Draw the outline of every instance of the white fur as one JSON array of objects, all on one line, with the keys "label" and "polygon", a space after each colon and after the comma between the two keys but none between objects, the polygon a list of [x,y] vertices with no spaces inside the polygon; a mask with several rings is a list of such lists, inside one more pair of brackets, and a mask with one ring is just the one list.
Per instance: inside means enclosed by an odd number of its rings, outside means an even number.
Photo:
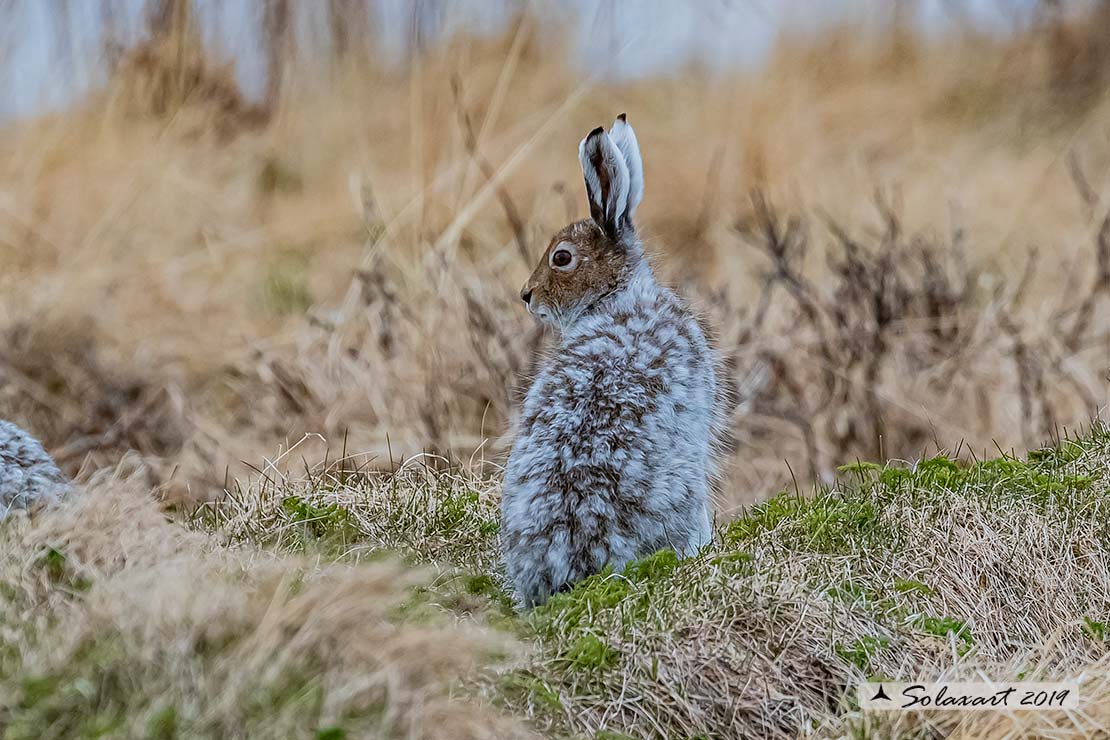
[{"label": "white fur", "polygon": [[57,501],[69,486],[67,480],[37,440],[14,424],[0,420],[0,522],[14,509],[28,508]]},{"label": "white fur", "polygon": [[[579,144],[579,157],[585,180],[588,197],[593,205],[600,209],[604,216],[600,226],[612,235],[619,233],[621,223],[627,212],[629,192],[629,170],[628,165],[621,151],[606,132],[601,131],[597,133],[592,132]],[[603,193],[603,179],[594,161],[600,153],[601,165],[606,171],[608,187]]]},{"label": "white fur", "polygon": [[614,122],[608,134],[623,156],[629,173],[629,189],[627,201],[627,218],[630,222],[634,217],[635,211],[642,199],[644,192],[644,179],[642,158],[640,152],[638,142],[632,126],[622,117],[618,117]]},{"label": "white fur", "polygon": [[[584,297],[557,315],[562,344],[540,369],[525,398],[506,471],[502,509],[501,539],[506,569],[522,608],[542,603],[552,594],[610,565],[620,570],[629,561],[667,547],[690,556],[711,539],[710,489],[714,465],[719,396],[714,353],[694,316],[674,293],[657,282],[629,219],[625,219],[613,245],[626,257],[615,286],[601,297]],[[623,207],[634,209],[642,193],[642,166],[632,128],[618,119],[617,146],[608,136],[590,135],[579,148],[588,194],[596,207],[609,199],[596,200],[601,182],[590,157],[601,151],[612,183],[623,183]],[[605,211],[605,221],[620,224],[624,211]]]}]

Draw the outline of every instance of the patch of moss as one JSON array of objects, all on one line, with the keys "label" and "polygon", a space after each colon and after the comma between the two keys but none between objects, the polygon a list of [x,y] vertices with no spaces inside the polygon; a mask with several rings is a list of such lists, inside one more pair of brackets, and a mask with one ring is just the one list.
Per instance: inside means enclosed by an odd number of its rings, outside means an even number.
[{"label": "patch of moss", "polygon": [[883,471],[883,466],[873,462],[863,461],[855,461],[855,462],[843,465],[837,467],[837,472],[843,475],[853,475],[862,480],[869,480]]},{"label": "patch of moss", "polygon": [[616,608],[630,593],[630,582],[614,573],[609,568],[584,580],[568,591],[555,594],[544,604],[532,610],[530,620],[541,634],[554,634],[561,631],[572,631],[589,624],[602,612]]},{"label": "patch of moss", "polygon": [[787,541],[800,549],[819,553],[844,554],[881,546],[889,549],[894,546],[894,532],[881,521],[880,513],[870,498],[853,489],[839,490],[826,490],[810,498],[790,493],[783,493],[752,508],[748,514],[737,519],[726,528],[723,538],[726,546],[735,547],[746,544],[762,532],[778,529]]},{"label": "patch of moss", "polygon": [[814,552],[847,553],[873,547],[879,544],[885,544],[891,541],[890,533],[881,525],[878,511],[870,501],[826,496],[807,511],[802,521],[804,536],[808,538],[810,547]]},{"label": "patch of moss", "polygon": [[669,577],[679,565],[681,561],[677,553],[671,549],[663,549],[653,554],[628,564],[622,573],[625,577],[634,582],[640,582]]},{"label": "patch of moss", "polygon": [[489,574],[479,574],[468,576],[465,580],[465,588],[466,592],[474,595],[483,595],[493,598],[498,599],[505,596],[504,592]]},{"label": "patch of moss", "polygon": [[1090,489],[1095,479],[1088,475],[1074,474],[1061,474],[1054,466],[1024,462],[1008,457],[978,463],[968,469],[969,482],[977,491],[1007,497],[1019,497],[1036,505],[1043,510],[1051,506],[1063,506],[1069,508],[1081,504],[1082,494]]},{"label": "patch of moss", "polygon": [[1065,440],[1056,446],[1032,450],[1027,455],[1028,462],[1052,466],[1062,466],[1079,460],[1085,451],[1084,447],[1079,441]]},{"label": "patch of moss", "polygon": [[856,666],[860,671],[870,674],[870,661],[883,649],[889,647],[889,638],[877,636],[863,636],[849,643],[836,643],[833,648],[839,656]]},{"label": "patch of moss", "polygon": [[615,664],[619,656],[617,652],[608,646],[601,638],[596,635],[588,633],[581,636],[571,643],[562,656],[571,669],[594,670],[599,670]]},{"label": "patch of moss", "polygon": [[1110,629],[1106,622],[1092,619],[1089,617],[1084,617],[1084,623],[1081,630],[1091,639],[1099,641],[1105,641]]},{"label": "patch of moss", "polygon": [[924,615],[915,620],[914,625],[923,632],[946,639],[949,635],[953,635],[967,647],[974,645],[974,639],[966,623],[960,620],[946,616],[940,617]]},{"label": "patch of moss", "polygon": [[925,584],[915,580],[909,579],[895,581],[894,587],[897,592],[902,594],[913,593],[917,593],[926,596],[930,596],[934,593],[932,589]]},{"label": "patch of moss", "polygon": [[789,492],[783,491],[751,508],[747,513],[733,520],[725,529],[724,538],[726,544],[735,545],[744,543],[760,533],[775,529],[778,524],[794,516],[806,508],[808,499]]},{"label": "patch of moss", "polygon": [[281,507],[298,526],[302,537],[302,544],[312,544],[318,549],[337,549],[341,550],[351,543],[362,539],[362,534],[348,511],[336,505],[316,503],[297,496],[287,496],[282,500]]},{"label": "patch of moss", "polygon": [[546,682],[532,675],[523,672],[507,674],[500,679],[498,686],[501,696],[518,704],[535,704],[554,712],[563,712],[563,705],[559,693]]},{"label": "patch of moss", "polygon": [[429,528],[443,534],[449,534],[467,525],[471,522],[479,500],[478,492],[464,487],[461,491],[448,490],[445,496],[437,500],[436,505],[430,513]]},{"label": "patch of moss", "polygon": [[684,562],[673,549],[664,549],[628,564],[622,573],[616,573],[611,567],[587,578],[568,591],[553,595],[546,604],[533,609],[528,620],[539,633],[553,635],[560,632],[567,633],[589,626],[608,612],[619,609],[621,618],[626,623],[642,620],[648,614],[656,586],[664,587]]},{"label": "patch of moss", "polygon": [[1095,479],[1089,474],[1065,473],[1060,469],[1063,465],[1080,457],[1083,449],[1077,442],[1067,442],[1056,448],[1032,452],[1027,462],[1007,455],[965,466],[945,456],[938,456],[924,460],[911,467],[886,467],[875,475],[861,478],[860,492],[875,491],[877,486],[885,496],[893,494],[911,496],[915,502],[934,505],[944,496],[953,493],[980,497],[1019,498],[1045,508],[1057,505],[1068,506],[1081,503],[1080,495],[1092,487]]},{"label": "patch of moss", "polygon": [[494,571],[499,561],[497,538],[500,529],[499,510],[495,503],[483,500],[479,491],[452,477],[430,479],[415,491],[410,487],[397,486],[390,491],[388,505],[382,507],[378,529],[389,546],[411,556],[417,562],[447,563],[474,573],[489,573]]}]

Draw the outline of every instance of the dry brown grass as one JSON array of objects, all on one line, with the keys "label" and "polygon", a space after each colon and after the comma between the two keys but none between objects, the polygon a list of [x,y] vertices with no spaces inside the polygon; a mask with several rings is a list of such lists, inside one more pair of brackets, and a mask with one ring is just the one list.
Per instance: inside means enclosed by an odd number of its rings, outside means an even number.
[{"label": "dry brown grass", "polygon": [[[584,77],[564,60],[559,31],[522,17],[502,39],[452,38],[393,68],[373,58],[286,71],[280,102],[262,109],[244,102],[225,67],[184,35],[121,51],[108,87],[66,111],[0,130],[0,413],[39,433],[67,469],[92,483],[66,506],[35,520],[17,518],[0,528],[0,726],[13,735],[66,737],[107,726],[117,735],[291,737],[341,723],[352,737],[504,737],[525,732],[459,686],[495,651],[513,649],[473,621],[505,620],[535,648],[487,689],[543,729],[790,737],[817,722],[817,735],[1098,736],[1109,724],[1105,648],[1106,602],[1105,429],[1049,480],[1027,481],[1028,468],[1006,468],[1004,478],[840,487],[808,504],[788,497],[746,516],[705,556],[632,579],[599,578],[524,623],[504,613],[495,545],[497,473],[517,395],[546,341],[513,298],[546,234],[584,212],[574,148],[583,132],[628,110],[646,154],[645,235],[664,273],[695,299],[717,334],[736,396],[723,511],[808,478],[831,479],[837,465],[859,458],[919,458],[936,445],[967,455],[1030,447],[1103,411],[1110,355],[1110,142],[1103,25],[1054,21],[1017,38],[863,38],[854,27],[780,41],[764,69],[717,76],[696,69],[622,85]],[[869,674],[975,673],[1081,677],[1088,716],[941,716],[883,724],[836,703],[846,687]],[[166,520],[148,491],[175,503],[219,494],[231,492],[184,527]],[[337,466],[302,467],[328,449],[360,452]],[[426,451],[466,461],[484,477],[454,472]],[[404,552],[428,571],[376,560],[384,550]]]},{"label": "dry brown grass", "polygon": [[[546,730],[547,736],[690,737],[1091,738],[1104,736],[1110,723],[1106,642],[1110,629],[1109,506],[1110,430],[1102,425],[1024,460],[1002,457],[964,468],[942,457],[905,467],[858,464],[843,470],[837,486],[805,496],[784,493],[722,526],[712,546],[682,562],[665,550],[617,574],[602,573],[527,615],[512,614],[497,551],[498,481],[413,458],[393,473],[360,470],[358,457],[285,473],[279,459],[232,486],[233,495],[197,510],[189,528],[162,515],[142,478],[101,475],[59,508],[30,519],[20,512],[0,528],[0,725],[9,737],[291,737],[342,727],[320,737],[516,737]],[[1081,706],[1076,712],[864,714],[852,702],[856,682],[877,676],[898,680],[1070,680],[1080,684]],[[491,708],[491,698],[513,713],[516,722]],[[514,649],[510,633],[532,645]],[[508,629],[496,637],[485,624]]]},{"label": "dry brown grass", "polygon": [[[697,299],[715,325],[740,395],[723,506],[755,499],[790,483],[785,457],[799,475],[827,476],[835,465],[858,456],[916,457],[929,443],[1024,449],[1059,427],[1083,423],[1107,401],[1102,375],[1110,351],[1102,292],[1091,287],[1100,227],[1109,205],[1107,107],[1096,77],[1102,48],[1083,25],[1060,22],[1007,41],[959,34],[929,44],[909,36],[866,38],[850,27],[816,38],[783,38],[764,70],[716,77],[691,69],[666,78],[617,85],[583,77],[566,64],[558,33],[525,16],[502,39],[455,38],[427,49],[401,68],[372,61],[288,70],[281,104],[258,118],[236,94],[225,68],[188,45],[142,47],[121,58],[109,88],[64,113],[7,126],[0,145],[0,328],[0,412],[42,435],[70,471],[113,463],[126,449],[141,451],[152,480],[172,497],[207,497],[223,488],[224,470],[314,432],[386,460],[426,450],[467,459],[477,448],[493,459],[502,453],[515,399],[544,341],[513,298],[546,234],[583,211],[573,148],[583,131],[627,109],[645,149],[648,187],[643,230],[665,273]],[[759,298],[776,266],[759,237],[751,193],[758,190],[783,226],[797,220],[808,245],[789,268],[819,295],[819,319],[778,283],[765,307]],[[837,318],[830,312],[855,280],[850,262],[914,295],[892,320],[872,312],[867,291],[854,297],[862,313]],[[819,377],[843,359],[817,347],[823,331],[825,348],[856,343],[859,362],[832,383]],[[933,268],[942,269],[952,295],[938,296]],[[885,354],[879,363],[862,359],[878,347]],[[310,459],[324,446],[303,445]]]},{"label": "dry brown grass", "polygon": [[[353,472],[350,465],[324,465],[291,475],[270,467],[237,484],[233,496],[203,509],[196,522],[216,527],[226,540],[327,553],[358,562],[386,548],[440,570],[441,576],[425,595],[425,606],[487,618],[530,640],[533,648],[487,686],[513,710],[558,737],[565,736],[775,738],[798,737],[1103,737],[1108,729],[1107,637],[1110,633],[1110,511],[1107,495],[1110,431],[1101,425],[1023,460],[1003,457],[963,467],[942,456],[906,467],[859,464],[844,469],[837,484],[809,495],[781,494],[722,526],[714,543],[696,557],[680,561],[667,550],[633,564],[620,574],[601,573],[526,615],[512,615],[497,552],[498,482],[412,459],[395,472]],[[853,700],[856,683],[879,675],[888,680],[1068,680],[1080,684],[1081,706],[1074,712],[861,714]]]},{"label": "dry brown grass", "polygon": [[[892,737],[1007,737],[1024,736],[1095,737],[1106,732],[1105,634],[1088,626],[1101,622],[1107,597],[1104,481],[1067,477],[1104,471],[1105,441],[1096,436],[1081,448],[1065,446],[1071,463],[1041,469],[1002,459],[959,474],[949,461],[920,464],[912,474],[871,471],[811,500],[782,496],[728,525],[720,545],[687,562],[658,555],[620,576],[597,579],[566,596],[559,596],[534,616],[541,635],[539,656],[528,668],[523,696],[538,715],[581,730],[613,729],[633,736],[796,737],[801,728],[812,728],[815,736]],[[848,697],[856,682],[875,676],[913,681],[932,676],[1020,676],[1033,680],[1067,677],[1082,684],[1083,705],[1078,712],[979,717],[956,713],[915,715],[861,714]]]},{"label": "dry brown grass", "polygon": [[19,515],[0,529],[0,724],[6,738],[135,737],[258,738],[322,737],[494,738],[530,736],[523,728],[473,699],[452,697],[469,673],[496,654],[508,654],[510,643],[473,625],[455,625],[445,619],[405,624],[399,609],[428,575],[386,560],[350,566],[250,547],[221,548],[213,538],[167,520],[140,480],[103,475],[85,490],[74,493],[65,505],[32,521]]}]

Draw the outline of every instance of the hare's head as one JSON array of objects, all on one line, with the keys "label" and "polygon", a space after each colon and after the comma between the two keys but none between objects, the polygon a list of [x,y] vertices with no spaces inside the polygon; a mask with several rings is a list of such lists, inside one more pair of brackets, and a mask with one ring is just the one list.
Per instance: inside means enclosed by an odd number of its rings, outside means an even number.
[{"label": "hare's head", "polygon": [[568,225],[552,238],[541,260],[520,292],[531,313],[544,321],[565,326],[584,314],[599,301],[621,287],[642,255],[633,224],[633,215],[643,195],[643,166],[636,138],[632,128],[621,113],[608,133],[601,126],[591,131],[579,145],[579,157],[583,170],[591,217]]}]

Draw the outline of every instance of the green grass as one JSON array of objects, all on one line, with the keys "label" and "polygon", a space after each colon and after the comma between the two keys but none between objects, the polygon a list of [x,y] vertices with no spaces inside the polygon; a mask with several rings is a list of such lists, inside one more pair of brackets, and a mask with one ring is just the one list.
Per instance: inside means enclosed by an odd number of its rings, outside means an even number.
[{"label": "green grass", "polygon": [[[1017,671],[1010,662],[1054,664],[1062,671],[1079,670],[1104,654],[1110,602],[1100,563],[1110,543],[1110,504],[1105,473],[1110,461],[1110,432],[1098,425],[1083,436],[1017,459],[1010,456],[970,463],[937,456],[906,467],[855,462],[840,469],[841,481],[804,495],[784,491],[722,526],[714,543],[690,559],[666,550],[590,577],[526,614],[515,613],[499,564],[497,482],[457,472],[410,466],[394,474],[312,469],[296,480],[261,479],[241,485],[224,501],[198,510],[190,523],[200,533],[218,532],[224,543],[355,566],[397,554],[431,574],[387,611],[394,624],[433,628],[446,620],[478,621],[528,644],[528,652],[506,665],[466,679],[461,695],[481,694],[550,735],[592,737],[787,736],[805,726],[838,727],[843,734],[860,734],[867,725],[851,698],[854,682],[876,676],[898,680],[937,670]],[[105,632],[75,649],[65,667],[39,673],[20,663],[19,651],[0,641],[0,669],[21,679],[3,739],[32,737],[36,726],[62,727],[73,737],[113,736],[139,712],[148,737],[179,737],[196,727],[190,709],[159,694],[144,704],[144,688],[133,685],[137,665],[157,675],[156,656],[138,659],[126,641]],[[249,716],[277,707],[323,738],[347,738],[349,730],[322,711],[325,689],[316,678],[325,667],[308,662],[279,682],[264,683],[238,709]],[[61,545],[44,549],[33,564],[50,589],[79,604],[96,585]],[[244,636],[231,633],[198,643],[192,648],[202,662],[235,652]],[[292,594],[305,588],[304,575],[287,579]]]},{"label": "green grass", "polygon": [[[63,621],[40,626],[37,633],[14,638],[8,631],[0,639],[0,647],[7,646],[10,658],[0,662],[0,687],[10,692],[0,704],[0,736],[5,740],[38,740],[45,737],[82,739],[132,737],[140,726],[148,738],[221,737],[228,728],[222,727],[215,712],[206,718],[204,708],[193,707],[182,718],[171,697],[181,684],[218,682],[223,660],[248,650],[251,633],[233,628],[192,643],[184,656],[175,643],[135,645],[135,636],[119,629],[88,631],[73,643]],[[295,716],[301,729],[326,723],[326,666],[308,662],[273,679],[257,674],[254,686],[237,685],[240,696],[235,705],[236,722],[242,729],[267,727],[270,716]],[[360,726],[381,724],[381,709],[370,706],[358,712]],[[52,649],[52,641],[65,648],[64,660],[44,660]],[[84,594],[71,594],[73,608],[80,608]],[[24,662],[22,655],[36,656]],[[184,696],[185,702],[197,698]]]},{"label": "green grass", "polygon": [[[840,482],[805,495],[787,491],[757,505],[722,527],[714,546],[685,561],[670,550],[594,575],[527,614],[514,614],[497,558],[497,500],[488,483],[464,475],[425,470],[338,479],[319,474],[303,489],[246,492],[231,508],[253,501],[250,509],[221,517],[239,535],[285,549],[340,536],[348,553],[390,549],[445,574],[406,605],[407,620],[442,610],[495,624],[534,645],[529,662],[493,681],[501,700],[551,732],[652,734],[658,722],[678,736],[735,732],[734,726],[702,726],[693,718],[704,716],[694,665],[711,665],[730,653],[754,675],[782,662],[804,659],[789,639],[804,623],[803,657],[826,677],[794,701],[796,715],[820,720],[830,697],[846,693],[854,680],[903,672],[907,657],[923,665],[958,657],[1004,660],[1062,621],[1061,610],[1076,624],[1068,638],[1094,657],[1109,619],[1107,594],[1076,594],[1069,604],[1035,605],[1036,593],[986,612],[981,602],[992,598],[989,578],[970,584],[955,583],[991,537],[1010,544],[1014,552],[997,552],[998,568],[1010,561],[1016,578],[1026,571],[1020,533],[1040,527],[1049,539],[1066,540],[1082,531],[1097,546],[1110,547],[1110,514],[1103,475],[1110,434],[1098,426],[1084,437],[1032,452],[1025,460],[1009,456],[969,463],[939,455],[906,467],[859,462],[840,467]],[[622,708],[618,691],[657,695],[667,714],[646,719],[640,707]],[[1028,608],[1045,611],[1041,625],[1010,635],[1001,624],[1011,617],[1017,631]],[[718,687],[725,694],[744,690],[739,685]],[[694,663],[675,666],[675,655]]]},{"label": "green grass", "polygon": [[[997,626],[980,617],[981,605],[959,598],[936,561],[944,542],[957,566],[997,533],[990,529],[995,520],[1027,521],[1066,542],[1071,532],[1086,531],[1100,547],[1110,547],[1110,512],[1101,470],[1106,457],[1106,430],[1096,427],[1087,437],[1035,452],[1024,461],[1009,456],[968,464],[938,456],[908,467],[855,464],[842,468],[842,483],[804,496],[786,492],[758,505],[723,527],[717,546],[686,562],[663,552],[629,566],[621,575],[609,572],[593,576],[527,616],[540,652],[530,674],[544,692],[559,696],[559,710],[546,717],[553,727],[561,727],[577,711],[618,718],[616,729],[651,735],[650,728],[631,707],[625,715],[613,710],[617,688],[627,692],[630,681],[645,693],[681,698],[692,675],[667,677],[659,665],[675,650],[699,654],[711,662],[722,658],[681,633],[720,630],[730,635],[714,649],[787,656],[790,650],[773,633],[777,625],[792,633],[798,628],[776,621],[776,615],[798,609],[793,591],[800,590],[823,616],[808,626],[811,658],[841,676],[830,691],[848,692],[851,682],[875,675],[899,675],[908,653],[923,663],[950,661],[952,641],[959,657],[980,650],[989,660],[1006,660],[1024,638],[998,632]],[[1080,625],[1068,634],[1094,660],[1105,631],[1106,608],[1103,594],[1088,601],[1100,607],[1098,620],[1076,611],[1067,615]],[[689,697],[690,712],[675,710],[667,717],[676,736],[697,728],[681,724],[695,714],[697,701]],[[1024,608],[1041,609],[1034,592],[1010,604],[1013,623],[1019,625]],[[1046,616],[1040,636],[1048,635],[1060,619]],[[985,519],[980,530],[962,514],[965,510]],[[1027,553],[999,553],[999,559],[1021,560]],[[972,589],[990,594],[990,583],[985,581]],[[541,717],[549,704],[535,703]],[[821,716],[815,696],[811,714]],[[716,726],[717,734],[736,729]],[[945,610],[955,600],[956,614]],[[642,652],[656,647],[658,656]]]}]

